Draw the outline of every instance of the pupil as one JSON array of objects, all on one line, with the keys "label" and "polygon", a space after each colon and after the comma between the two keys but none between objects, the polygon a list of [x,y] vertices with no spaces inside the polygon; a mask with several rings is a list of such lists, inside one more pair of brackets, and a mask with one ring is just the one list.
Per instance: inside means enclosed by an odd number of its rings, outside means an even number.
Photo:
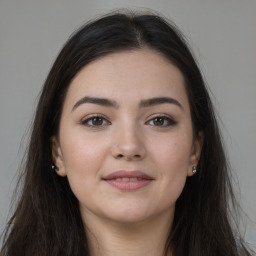
[{"label": "pupil", "polygon": [[101,118],[95,117],[95,119],[94,117],[92,121],[94,125],[102,125],[103,121],[103,119]]},{"label": "pupil", "polygon": [[159,126],[163,125],[164,121],[164,119],[162,118],[155,118],[154,120],[154,124],[158,126]]}]

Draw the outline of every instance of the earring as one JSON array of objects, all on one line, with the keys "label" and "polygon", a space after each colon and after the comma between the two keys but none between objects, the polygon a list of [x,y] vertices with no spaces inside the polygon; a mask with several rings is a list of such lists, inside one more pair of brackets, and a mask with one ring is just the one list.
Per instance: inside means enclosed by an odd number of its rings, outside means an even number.
[{"label": "earring", "polygon": [[53,171],[59,171],[59,169],[54,165],[51,166],[51,167]]},{"label": "earring", "polygon": [[197,171],[197,168],[198,167],[194,166],[192,168],[192,172],[194,175]]}]

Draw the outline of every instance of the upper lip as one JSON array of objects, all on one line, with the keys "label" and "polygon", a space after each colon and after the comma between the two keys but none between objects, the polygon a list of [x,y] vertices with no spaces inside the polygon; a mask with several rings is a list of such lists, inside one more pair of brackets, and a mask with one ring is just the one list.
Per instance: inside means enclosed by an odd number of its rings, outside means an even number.
[{"label": "upper lip", "polygon": [[147,174],[144,173],[140,171],[135,170],[135,171],[134,171],[121,170],[114,172],[108,175],[103,177],[104,180],[110,180],[120,178],[138,178],[150,180],[153,180],[153,178]]}]

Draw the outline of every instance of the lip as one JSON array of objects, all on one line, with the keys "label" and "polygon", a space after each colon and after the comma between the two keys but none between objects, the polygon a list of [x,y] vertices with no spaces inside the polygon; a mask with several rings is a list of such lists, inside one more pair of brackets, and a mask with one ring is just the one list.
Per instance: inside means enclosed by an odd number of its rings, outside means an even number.
[{"label": "lip", "polygon": [[140,171],[130,171],[120,170],[115,172],[114,172],[104,177],[103,176],[103,180],[112,186],[123,191],[132,191],[137,190],[146,186],[150,184],[154,179],[150,176]]}]

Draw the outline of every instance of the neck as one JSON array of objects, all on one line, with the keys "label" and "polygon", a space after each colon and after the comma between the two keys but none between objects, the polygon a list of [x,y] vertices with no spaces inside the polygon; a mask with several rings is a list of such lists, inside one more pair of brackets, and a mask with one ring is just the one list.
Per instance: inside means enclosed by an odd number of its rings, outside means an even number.
[{"label": "neck", "polygon": [[[166,240],[171,229],[172,219],[169,214],[165,216],[164,215],[155,219],[145,220],[139,223],[116,223],[105,219],[103,220],[94,216],[87,216],[85,220],[86,226],[86,232],[91,256],[126,256],[130,255],[137,256],[145,255],[150,256],[163,256],[164,254]],[[171,256],[170,252],[166,255]]]}]

